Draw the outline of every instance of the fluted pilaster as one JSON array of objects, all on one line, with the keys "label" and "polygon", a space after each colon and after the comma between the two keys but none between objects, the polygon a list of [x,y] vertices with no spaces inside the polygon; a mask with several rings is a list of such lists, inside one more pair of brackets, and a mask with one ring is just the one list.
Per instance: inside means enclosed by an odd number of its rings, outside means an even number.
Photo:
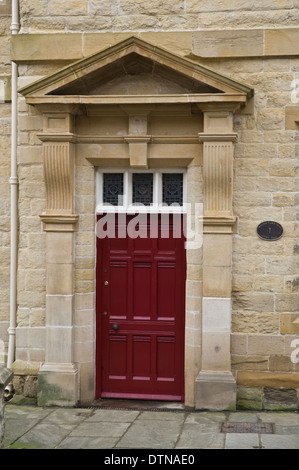
[{"label": "fluted pilaster", "polygon": [[196,379],[196,407],[210,409],[231,409],[235,407],[236,399],[236,383],[231,371],[230,343],[232,302],[231,297],[231,279],[232,235],[236,219],[233,215],[233,143],[236,139],[236,134],[232,132],[232,114],[228,112],[206,112],[204,118],[204,132],[199,134],[199,139],[203,144],[204,211],[203,216],[203,288],[202,311],[202,351],[201,370]]},{"label": "fluted pilaster", "polygon": [[73,144],[68,142],[64,143],[58,142],[44,142],[43,146],[44,168],[46,191],[46,210],[47,214],[53,213],[58,214],[69,214],[73,213],[74,172],[74,164],[73,157],[74,153],[73,148]]}]

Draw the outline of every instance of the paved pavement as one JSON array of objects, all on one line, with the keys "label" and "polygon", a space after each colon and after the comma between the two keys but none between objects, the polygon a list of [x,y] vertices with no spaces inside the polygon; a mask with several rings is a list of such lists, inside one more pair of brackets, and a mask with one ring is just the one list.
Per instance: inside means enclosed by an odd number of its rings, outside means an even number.
[{"label": "paved pavement", "polygon": [[[299,449],[299,415],[298,411],[284,412],[253,411],[223,412],[214,412],[198,411],[176,407],[171,408],[109,407],[66,408],[26,406],[7,403],[5,407],[5,432],[3,449],[106,449],[106,455],[108,459],[120,458],[122,449],[154,449],[159,452],[170,449],[189,454],[198,449]],[[113,453],[107,450],[113,448]],[[132,460],[131,466],[135,466]]]}]

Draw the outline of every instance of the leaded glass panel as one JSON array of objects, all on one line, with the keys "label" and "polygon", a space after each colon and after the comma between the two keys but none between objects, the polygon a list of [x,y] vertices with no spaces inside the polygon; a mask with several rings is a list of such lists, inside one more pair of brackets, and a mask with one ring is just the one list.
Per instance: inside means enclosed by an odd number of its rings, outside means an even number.
[{"label": "leaded glass panel", "polygon": [[103,203],[110,204],[116,206],[120,204],[121,206],[123,199],[123,173],[104,173],[103,176],[104,183],[103,186]]},{"label": "leaded glass panel", "polygon": [[144,205],[150,205],[153,201],[153,173],[133,173],[133,203],[140,203]]},{"label": "leaded glass panel", "polygon": [[169,205],[173,204],[177,204],[181,206],[183,205],[183,173],[163,173],[163,203]]}]

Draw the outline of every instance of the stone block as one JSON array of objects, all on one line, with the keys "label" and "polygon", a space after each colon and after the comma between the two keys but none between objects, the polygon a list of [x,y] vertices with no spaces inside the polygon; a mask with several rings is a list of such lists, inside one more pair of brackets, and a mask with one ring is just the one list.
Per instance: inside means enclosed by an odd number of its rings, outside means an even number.
[{"label": "stone block", "polygon": [[263,56],[263,30],[247,30],[243,29],[233,30],[227,30],[197,31],[193,33],[193,54],[203,57],[213,57],[217,58],[222,57],[248,57]]},{"label": "stone block", "polygon": [[76,363],[86,362],[90,362],[90,360],[93,356],[94,354],[95,346],[93,341],[86,341],[88,342],[79,343],[75,343],[74,348],[74,359]]},{"label": "stone block", "polygon": [[231,373],[229,372],[209,372],[201,371],[196,378],[195,387],[195,409],[222,410],[236,410],[236,383]]},{"label": "stone block", "polygon": [[232,369],[235,370],[268,370],[268,356],[248,355],[241,355],[243,356],[237,355],[232,355]]},{"label": "stone block", "polygon": [[292,372],[293,370],[293,364],[292,364],[290,356],[278,355],[272,355],[269,359],[269,370],[278,372],[279,371],[283,371]]},{"label": "stone block", "polygon": [[270,162],[269,169],[269,174],[270,176],[291,177],[296,176],[297,164],[297,162],[293,159],[289,159],[279,160],[274,159]]},{"label": "stone block", "polygon": [[47,245],[46,254],[46,259],[48,263],[58,263],[56,264],[65,263],[72,263],[73,257],[73,233],[52,232],[48,232],[46,238],[46,247]]},{"label": "stone block", "polygon": [[37,377],[40,366],[39,362],[16,360],[12,365],[12,369],[14,373],[13,384],[16,395],[20,395],[24,397],[36,398],[37,394]]},{"label": "stone block", "polygon": [[77,405],[78,401],[78,371],[70,364],[53,364],[47,365],[43,365],[38,377],[38,406],[58,406],[73,407]]},{"label": "stone block", "polygon": [[269,335],[268,336],[264,335],[248,335],[248,354],[253,355],[264,355],[283,354],[284,348],[284,338],[279,336],[280,335],[275,336]]},{"label": "stone block", "polygon": [[11,77],[9,76],[0,76],[0,103],[10,102],[11,100]]},{"label": "stone block", "polygon": [[276,297],[276,311],[279,312],[291,312],[298,313],[299,311],[299,301],[298,294],[296,293],[289,293],[287,294],[278,294]]},{"label": "stone block", "polygon": [[270,314],[265,313],[267,314],[258,314],[257,317],[257,326],[258,324],[257,333],[260,334],[271,335],[275,335],[279,334],[279,317],[276,313]]},{"label": "stone block", "polygon": [[226,266],[203,266],[203,295],[206,297],[210,297],[231,298],[231,268]]},{"label": "stone block", "polygon": [[285,28],[281,29],[277,28],[278,29],[265,29],[265,39],[264,54],[267,56],[276,56],[281,55],[285,56],[289,55],[298,55],[299,51],[299,28]]},{"label": "stone block", "polygon": [[32,309],[30,315],[30,323],[31,327],[44,327],[45,325],[45,319],[46,313],[45,308],[34,308],[36,309]]},{"label": "stone block", "polygon": [[247,311],[265,313],[263,312],[269,313],[274,311],[274,294],[266,292],[237,292],[239,293],[234,293],[233,297],[234,301],[234,309],[241,311]]},{"label": "stone block", "polygon": [[58,364],[63,363],[69,363],[72,359],[73,326],[47,326],[46,337],[46,342],[45,346],[46,352],[46,361],[50,363],[54,363]]},{"label": "stone block", "polygon": [[47,265],[47,294],[60,295],[72,295],[73,291],[73,265],[71,264],[56,263],[52,263]]},{"label": "stone block", "polygon": [[20,163],[25,165],[34,164],[42,164],[43,160],[42,151],[42,146],[32,147],[29,146],[19,147],[19,159]]},{"label": "stone block", "polygon": [[204,262],[206,266],[224,266],[231,267],[231,235],[224,235],[206,234],[204,235],[203,256]]},{"label": "stone block", "polygon": [[267,410],[298,410],[298,399],[296,390],[292,388],[279,388],[265,387],[264,392],[264,408]]},{"label": "stone block", "polygon": [[20,34],[16,35],[11,38],[11,56],[13,61],[20,62],[24,62],[40,60],[42,61],[57,60],[78,60],[83,58],[82,49],[82,33],[76,34],[54,33],[50,35],[44,34]]},{"label": "stone block", "polygon": [[199,312],[201,311],[202,303],[202,298],[198,296],[186,296],[186,308],[188,311],[195,312]]},{"label": "stone block", "polygon": [[288,372],[278,372],[258,371],[254,372],[244,371],[239,371],[237,375],[237,383],[240,385],[252,387],[267,387],[278,388],[282,387],[287,388],[299,388],[299,373],[295,372],[290,373]]},{"label": "stone block", "polygon": [[246,355],[247,351],[247,336],[242,334],[232,333],[231,336],[231,350],[232,354],[239,355]]},{"label": "stone block", "polygon": [[47,324],[53,326],[61,327],[66,326],[71,326],[73,317],[73,304],[74,300],[72,295],[47,295],[47,303],[46,307],[47,311]]},{"label": "stone block", "polygon": [[11,14],[11,6],[12,8],[11,1],[9,0],[2,0],[1,4],[0,5],[0,16],[12,15]]},{"label": "stone block", "polygon": [[274,206],[283,207],[289,207],[294,205],[294,198],[295,200],[294,194],[286,193],[277,193],[272,195],[273,203]]},{"label": "stone block", "polygon": [[84,407],[84,404],[89,405],[93,402],[94,398],[94,391],[95,387],[94,382],[95,378],[94,377],[94,366],[92,362],[85,363],[81,360],[80,367],[80,405]]},{"label": "stone block", "polygon": [[271,108],[260,110],[257,117],[257,125],[258,129],[260,128],[264,130],[269,130],[282,129],[284,126],[284,115],[285,113],[283,109]]},{"label": "stone block", "polygon": [[247,387],[237,386],[237,409],[256,410],[263,410],[263,387]]}]

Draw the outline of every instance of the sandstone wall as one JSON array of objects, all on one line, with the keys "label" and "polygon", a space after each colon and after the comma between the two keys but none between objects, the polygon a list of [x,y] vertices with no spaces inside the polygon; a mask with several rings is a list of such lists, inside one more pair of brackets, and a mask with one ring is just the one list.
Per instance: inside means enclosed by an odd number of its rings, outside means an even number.
[{"label": "sandstone wall", "polygon": [[204,0],[153,0],[149,3],[145,0],[108,0],[102,3],[95,0],[43,0],[36,2],[29,0],[23,0],[21,4],[22,32],[82,32],[159,31],[179,31],[212,28],[219,29],[219,25],[224,28],[255,28],[271,26],[276,27],[298,26],[298,0],[265,0],[257,1],[243,0],[236,3],[229,0],[214,0],[208,2]]}]

